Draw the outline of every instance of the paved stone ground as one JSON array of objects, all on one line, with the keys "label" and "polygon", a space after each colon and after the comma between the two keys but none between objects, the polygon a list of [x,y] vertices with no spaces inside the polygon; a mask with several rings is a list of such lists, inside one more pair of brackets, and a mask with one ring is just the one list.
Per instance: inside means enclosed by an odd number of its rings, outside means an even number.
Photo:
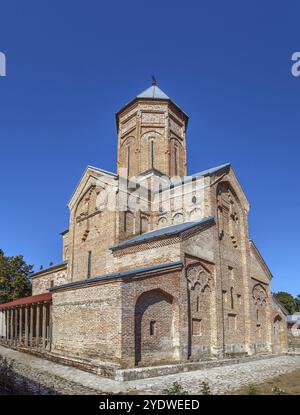
[{"label": "paved stone ground", "polygon": [[213,394],[221,394],[249,385],[263,382],[269,379],[285,373],[291,372],[300,368],[300,356],[290,356],[288,355],[262,360],[202,370],[189,372],[161,377],[135,381],[126,382],[131,388],[134,387],[138,390],[143,390],[149,393],[158,393],[164,389],[170,387],[175,380],[180,383],[191,394],[195,394],[200,393],[200,384],[204,381],[208,383]]},{"label": "paved stone ground", "polygon": [[176,381],[181,383],[184,388],[188,390],[190,394],[195,393],[199,393],[201,382],[207,381],[213,394],[223,394],[229,391],[252,384],[261,382],[279,375],[300,369],[300,355],[289,356],[282,356],[256,361],[188,372],[141,380],[120,382],[109,379],[102,378],[96,375],[71,367],[66,366],[13,350],[0,346],[0,356],[5,357],[13,363],[13,369],[22,375],[27,377],[48,387],[55,388],[59,393],[68,394],[98,394],[121,393],[147,393],[156,394],[169,387]]}]

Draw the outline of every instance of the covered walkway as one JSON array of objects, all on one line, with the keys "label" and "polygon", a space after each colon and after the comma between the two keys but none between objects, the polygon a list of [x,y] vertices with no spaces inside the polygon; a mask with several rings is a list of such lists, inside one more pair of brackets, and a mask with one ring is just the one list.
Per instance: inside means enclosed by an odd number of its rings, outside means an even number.
[{"label": "covered walkway", "polygon": [[49,351],[51,347],[51,317],[52,297],[52,293],[46,293],[44,294],[23,298],[4,304],[0,304],[0,339],[9,345],[27,347],[47,350]]}]

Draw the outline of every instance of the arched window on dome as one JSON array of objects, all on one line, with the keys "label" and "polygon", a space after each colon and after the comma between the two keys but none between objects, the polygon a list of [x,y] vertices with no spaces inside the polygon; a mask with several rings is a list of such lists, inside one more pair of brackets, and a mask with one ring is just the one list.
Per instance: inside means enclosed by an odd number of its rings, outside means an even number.
[{"label": "arched window on dome", "polygon": [[175,172],[175,176],[178,176],[178,150],[177,146],[175,146],[174,151],[174,158]]},{"label": "arched window on dome", "polygon": [[154,166],[154,142],[152,139],[150,142],[150,159],[151,167],[153,170]]}]

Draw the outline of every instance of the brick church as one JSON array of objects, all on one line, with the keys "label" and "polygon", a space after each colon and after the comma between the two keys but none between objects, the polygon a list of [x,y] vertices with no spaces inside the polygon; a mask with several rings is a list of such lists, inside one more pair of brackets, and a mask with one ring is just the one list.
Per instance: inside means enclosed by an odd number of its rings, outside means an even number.
[{"label": "brick church", "polygon": [[189,120],[187,114],[153,82],[151,86],[133,99],[116,114],[118,141],[117,173],[113,173],[91,166],[87,167],[72,195],[68,205],[70,213],[69,228],[62,233],[62,262],[32,275],[32,296],[0,305],[0,332],[1,342],[16,348],[33,349],[51,357],[104,365],[125,368],[198,361],[203,359],[287,352],[286,317],[282,308],[273,298],[270,289],[271,273],[254,242],[249,239],[248,226],[249,202],[230,164],[225,164],[187,176],[186,134]]}]

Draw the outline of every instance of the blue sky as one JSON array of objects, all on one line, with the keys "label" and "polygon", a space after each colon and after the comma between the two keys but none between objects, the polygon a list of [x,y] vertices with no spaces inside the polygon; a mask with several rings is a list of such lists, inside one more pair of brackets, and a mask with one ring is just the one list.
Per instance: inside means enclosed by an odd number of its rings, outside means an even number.
[{"label": "blue sky", "polygon": [[291,75],[291,55],[300,50],[299,29],[300,4],[296,1],[188,1],[123,1],[107,2],[92,0],[79,1],[37,0],[0,0],[0,50],[7,56],[7,77],[0,77],[0,172],[1,182],[0,215],[0,247],[9,255],[22,253],[27,261],[37,267],[61,260],[60,232],[68,227],[67,202],[85,167],[90,164],[112,171],[116,169],[116,145],[115,112],[137,94],[149,86],[151,74],[155,74],[160,87],[189,114],[188,145],[189,173],[231,161],[251,204],[250,220],[250,236],[256,243],[273,273],[273,290],[287,290],[296,295],[300,293],[299,265],[299,175],[300,79]]}]

